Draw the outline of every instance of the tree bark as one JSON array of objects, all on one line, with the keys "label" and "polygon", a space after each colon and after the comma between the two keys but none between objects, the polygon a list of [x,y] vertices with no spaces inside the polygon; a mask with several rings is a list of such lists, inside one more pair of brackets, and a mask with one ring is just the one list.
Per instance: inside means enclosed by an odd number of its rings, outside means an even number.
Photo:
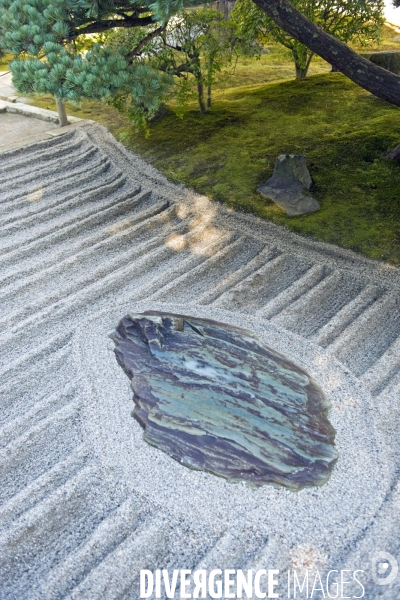
[{"label": "tree bark", "polygon": [[304,66],[300,66],[303,64],[300,60],[299,56],[293,51],[292,53],[294,58],[295,66],[296,79],[302,79],[306,78],[314,53],[312,51],[307,57],[307,58],[306,62]]},{"label": "tree bark", "polygon": [[372,63],[351,50],[346,44],[326,33],[301,13],[287,0],[253,0],[258,7],[264,12],[278,25],[293,37],[304,44],[312,51],[320,56],[358,85],[380,98],[400,107],[400,77]]},{"label": "tree bark", "polygon": [[196,52],[191,55],[189,53],[189,58],[192,60],[193,64],[192,68],[192,72],[196,81],[197,88],[197,92],[199,107],[202,114],[207,114],[207,107],[206,103],[204,99],[204,86],[203,79],[201,71],[200,58]]},{"label": "tree bark", "polygon": [[209,58],[208,69],[208,76],[207,97],[207,108],[210,108],[212,105],[212,76],[213,66],[214,60],[212,56]]},{"label": "tree bark", "polygon": [[385,155],[385,158],[388,159],[393,160],[400,161],[400,145],[397,145],[396,147],[392,149],[389,153]]},{"label": "tree bark", "polygon": [[56,103],[58,115],[59,122],[59,126],[62,127],[66,126],[69,124],[68,122],[65,104],[60,98],[56,97]]},{"label": "tree bark", "polygon": [[304,67],[301,67],[299,64],[295,63],[295,67],[296,79],[302,79],[306,78],[308,71],[308,66]]},{"label": "tree bark", "polygon": [[206,114],[207,112],[207,107],[204,101],[204,87],[203,82],[199,79],[197,79],[197,85],[198,101],[200,110],[202,114]]}]

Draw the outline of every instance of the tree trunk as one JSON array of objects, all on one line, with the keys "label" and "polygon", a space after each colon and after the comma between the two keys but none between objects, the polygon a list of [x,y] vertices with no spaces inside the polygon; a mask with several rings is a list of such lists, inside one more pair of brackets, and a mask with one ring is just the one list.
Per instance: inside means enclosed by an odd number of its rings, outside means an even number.
[{"label": "tree trunk", "polygon": [[307,67],[302,67],[297,63],[295,61],[295,67],[296,79],[302,79],[306,78],[308,71],[308,65],[305,66]]},{"label": "tree trunk", "polygon": [[312,51],[311,53],[307,55],[307,59],[304,66],[301,66],[301,64],[298,58],[295,54],[294,56],[296,73],[296,79],[302,79],[306,77],[314,54]]},{"label": "tree trunk", "polygon": [[199,107],[202,114],[207,114],[207,108],[206,103],[204,99],[204,84],[202,75],[201,70],[200,57],[197,52],[190,55],[189,53],[189,58],[191,59],[193,64],[192,73],[196,81],[197,89],[197,94]]},{"label": "tree trunk", "polygon": [[386,159],[400,161],[400,145],[398,145],[394,148],[387,154],[385,156]]},{"label": "tree trunk", "polygon": [[65,104],[60,98],[56,97],[56,103],[58,115],[59,122],[59,126],[62,127],[66,126],[69,124],[68,122]]},{"label": "tree trunk", "polygon": [[213,64],[214,60],[213,57],[210,57],[208,67],[208,76],[207,97],[207,108],[210,108],[212,104],[212,78]]},{"label": "tree trunk", "polygon": [[294,46],[292,49],[292,55],[294,60],[295,66],[296,79],[302,79],[306,78],[314,53],[309,51],[303,46],[304,52],[299,53],[298,49]]},{"label": "tree trunk", "polygon": [[377,66],[350,49],[346,44],[326,33],[301,13],[287,0],[254,0],[255,4],[264,12],[279,26],[293,37],[304,44],[315,53],[320,56],[354,82],[379,98],[400,106],[400,77],[393,74]]},{"label": "tree trunk", "polygon": [[207,112],[207,107],[204,101],[204,87],[203,82],[199,79],[197,79],[197,85],[198,101],[200,110],[202,114],[206,114]]}]

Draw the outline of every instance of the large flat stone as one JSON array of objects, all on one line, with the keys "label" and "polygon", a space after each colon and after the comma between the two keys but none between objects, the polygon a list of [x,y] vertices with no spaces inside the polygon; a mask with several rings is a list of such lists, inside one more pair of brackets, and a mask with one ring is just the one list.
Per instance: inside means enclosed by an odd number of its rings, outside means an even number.
[{"label": "large flat stone", "polygon": [[112,337],[116,344],[115,354],[119,363],[132,381],[135,406],[134,415],[145,430],[144,439],[190,468],[205,470],[233,481],[245,481],[257,486],[268,483],[298,490],[311,485],[321,485],[326,482],[337,457],[333,444],[335,432],[326,415],[331,406],[320,388],[305,371],[283,356],[265,345],[251,332],[208,320],[156,312],[123,318]]}]

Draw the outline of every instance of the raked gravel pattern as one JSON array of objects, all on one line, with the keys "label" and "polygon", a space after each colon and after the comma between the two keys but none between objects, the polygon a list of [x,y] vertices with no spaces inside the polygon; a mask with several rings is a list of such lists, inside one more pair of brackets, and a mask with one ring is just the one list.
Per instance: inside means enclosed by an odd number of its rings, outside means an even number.
[{"label": "raked gravel pattern", "polygon": [[[239,214],[170,182],[138,157],[126,151],[102,126],[83,124],[65,134],[0,154],[0,466],[0,598],[7,600],[110,600],[139,598],[139,569],[275,569],[364,570],[365,598],[399,599],[400,576],[389,586],[376,586],[372,580],[371,555],[384,550],[399,558],[399,513],[400,273],[396,268],[376,263],[335,247],[310,241],[253,217]],[[337,430],[336,444],[340,457],[327,485],[309,489],[296,493],[267,486],[254,490],[202,472],[191,471],[143,441],[141,428],[130,416],[133,406],[129,381],[116,362],[109,334],[125,314],[154,309],[210,318],[254,331],[259,338],[306,369],[320,384],[333,405],[329,418]]]}]

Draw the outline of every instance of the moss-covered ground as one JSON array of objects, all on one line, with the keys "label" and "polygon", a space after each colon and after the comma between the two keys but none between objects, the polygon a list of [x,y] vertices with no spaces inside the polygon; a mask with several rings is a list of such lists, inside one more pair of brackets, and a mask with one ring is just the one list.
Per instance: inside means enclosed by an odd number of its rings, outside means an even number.
[{"label": "moss-covered ground", "polygon": [[9,62],[12,58],[12,56],[8,54],[9,55],[5,54],[5,55],[0,56],[0,72],[7,71],[8,71],[8,64]]},{"label": "moss-covered ground", "polygon": [[[245,59],[239,62],[234,78],[227,84],[217,86],[214,104],[207,115],[200,115],[195,104],[188,107],[183,120],[172,113],[152,124],[149,137],[137,132],[116,111],[100,103],[83,103],[79,109],[69,107],[70,114],[95,119],[107,125],[117,138],[169,177],[238,210],[251,212],[304,235],[352,249],[372,258],[400,265],[400,164],[384,159],[384,154],[400,142],[400,109],[376,98],[355,85],[339,73],[329,73],[329,66],[320,59],[314,60],[309,78],[301,81],[293,81],[293,65],[283,50],[273,47],[258,62]],[[284,211],[258,194],[255,189],[271,176],[276,157],[283,153],[301,153],[306,155],[314,184],[312,194],[321,202],[321,209],[316,213],[299,217],[287,217]],[[397,47],[396,32],[386,32],[384,47]],[[37,98],[37,105],[55,109],[50,98]]]}]

